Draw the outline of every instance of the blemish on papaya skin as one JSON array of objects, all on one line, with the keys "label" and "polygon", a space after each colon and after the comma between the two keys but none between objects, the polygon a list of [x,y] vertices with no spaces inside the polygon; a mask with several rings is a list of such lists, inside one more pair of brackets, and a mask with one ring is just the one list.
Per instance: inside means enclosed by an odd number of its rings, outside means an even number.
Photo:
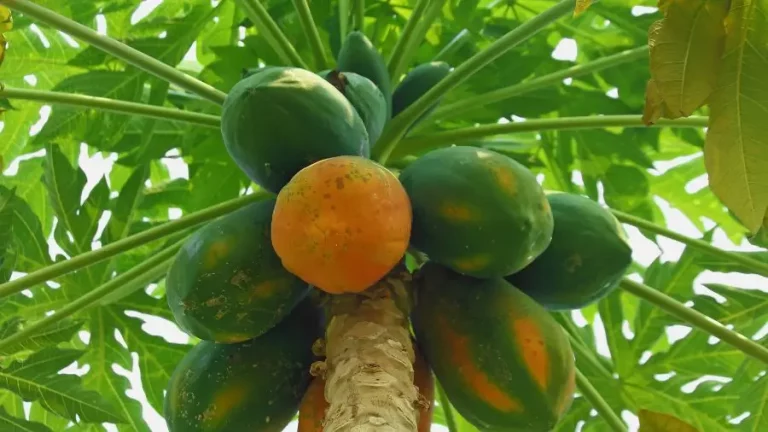
[{"label": "blemish on papaya skin", "polygon": [[280,284],[274,281],[268,280],[270,281],[263,281],[257,284],[251,288],[249,300],[252,301],[257,298],[267,298],[272,296],[280,288]]},{"label": "blemish on papaya skin", "polygon": [[514,338],[517,342],[522,359],[526,367],[533,379],[542,390],[547,391],[550,377],[550,360],[545,343],[539,328],[538,324],[529,318],[513,318],[512,325]]},{"label": "blemish on papaya skin", "polygon": [[336,184],[336,188],[340,190],[343,189],[344,189],[344,178],[342,177],[337,177],[335,181]]},{"label": "blemish on papaya skin", "polygon": [[566,271],[569,273],[574,273],[582,266],[583,262],[581,256],[578,254],[574,254],[567,258],[565,262]]},{"label": "blemish on papaya skin", "polygon": [[210,270],[217,266],[221,259],[227,256],[231,246],[228,240],[224,239],[225,240],[219,240],[212,243],[206,252],[203,259],[203,268],[206,270]]},{"label": "blemish on papaya skin", "polygon": [[510,195],[513,196],[517,194],[518,190],[517,180],[514,173],[495,163],[491,162],[488,166],[492,173],[499,187]]},{"label": "blemish on papaya skin", "polygon": [[224,388],[214,394],[208,407],[202,415],[202,420],[206,430],[219,430],[221,422],[230,417],[230,413],[242,404],[252,387],[252,383],[248,382],[236,382],[231,385]]},{"label": "blemish on papaya skin", "polygon": [[485,403],[497,410],[510,413],[523,411],[522,404],[516,399],[504,393],[488,376],[476,366],[475,361],[469,347],[469,341],[467,337],[460,335],[453,331],[445,318],[439,318],[438,326],[441,330],[450,362],[454,365],[466,384],[474,391],[474,395]]},{"label": "blemish on papaya skin", "polygon": [[440,214],[445,218],[451,221],[460,222],[465,222],[475,220],[476,216],[474,212],[469,208],[465,206],[460,204],[450,203],[444,203],[440,208]]},{"label": "blemish on papaya skin", "polygon": [[481,254],[454,260],[452,263],[453,266],[460,271],[468,272],[471,271],[476,271],[480,270],[484,268],[489,264],[491,260],[491,256],[488,254]]}]

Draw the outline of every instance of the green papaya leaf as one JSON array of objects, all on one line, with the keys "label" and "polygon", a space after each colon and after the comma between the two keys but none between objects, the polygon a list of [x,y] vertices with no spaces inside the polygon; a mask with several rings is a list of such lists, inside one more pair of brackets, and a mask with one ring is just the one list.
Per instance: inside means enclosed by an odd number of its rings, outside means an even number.
[{"label": "green papaya leaf", "polygon": [[[0,355],[7,356],[22,351],[36,351],[48,346],[71,340],[72,336],[82,327],[84,322],[81,320],[67,320],[60,321],[53,325],[37,332],[35,334],[24,340],[0,350]],[[3,339],[17,332],[24,323],[24,319],[20,317],[13,317],[0,324],[0,339]]]},{"label": "green papaya leaf", "polygon": [[74,421],[78,417],[85,422],[121,422],[124,418],[108,404],[99,393],[83,389],[81,385],[81,379],[73,375],[57,374],[60,370],[69,365],[83,355],[83,351],[46,348],[33,354],[22,362],[14,362],[9,367],[0,369],[0,387],[15,392],[27,401],[40,401],[46,409]]},{"label": "green papaya leaf", "polygon": [[13,432],[51,432],[51,429],[44,424],[27,420],[23,418],[12,416],[6,411],[4,407],[0,406],[0,425],[4,431]]}]

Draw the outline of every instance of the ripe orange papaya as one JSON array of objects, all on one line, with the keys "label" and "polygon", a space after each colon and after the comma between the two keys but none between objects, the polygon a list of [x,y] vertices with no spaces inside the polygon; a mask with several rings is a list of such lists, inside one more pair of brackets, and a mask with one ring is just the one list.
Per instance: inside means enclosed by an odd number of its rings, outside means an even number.
[{"label": "ripe orange papaya", "polygon": [[360,292],[371,286],[393,269],[405,254],[409,242],[412,214],[408,196],[396,177],[384,167],[368,159],[354,156],[340,156],[317,162],[301,170],[278,194],[271,227],[272,243],[285,268],[306,282],[329,293]]}]

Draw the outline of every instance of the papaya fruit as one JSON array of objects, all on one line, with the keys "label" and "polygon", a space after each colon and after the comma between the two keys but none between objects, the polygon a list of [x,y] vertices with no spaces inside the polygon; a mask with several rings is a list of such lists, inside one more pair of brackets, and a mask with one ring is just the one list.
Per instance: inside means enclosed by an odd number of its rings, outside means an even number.
[{"label": "papaya fruit", "polygon": [[327,72],[326,79],[338,89],[348,99],[362,119],[365,125],[369,136],[369,141],[372,148],[376,143],[387,121],[387,107],[385,97],[372,81],[362,76],[352,72],[343,72],[334,71]]},{"label": "papaya fruit", "polygon": [[455,146],[432,151],[418,158],[402,171],[399,178],[412,203],[413,217],[411,244],[414,248],[428,255],[430,260],[444,265],[460,273],[481,278],[506,276],[524,268],[548,246],[553,230],[553,219],[545,193],[529,170],[517,161],[494,151],[466,146]]},{"label": "papaya fruit", "polygon": [[166,294],[168,305],[179,327],[186,332],[201,339],[225,343],[241,342],[261,335],[283,319],[310,292],[310,286],[286,270],[272,247],[271,236],[271,221],[276,199],[271,198],[251,204],[207,224],[191,235],[176,255],[166,278]]},{"label": "papaya fruit", "polygon": [[384,167],[369,159],[353,156],[339,156],[317,162],[301,170],[278,194],[271,227],[273,246],[284,267],[308,283],[328,293],[361,292],[390,272],[406,254],[411,227],[411,207],[407,195],[395,176]]},{"label": "papaya fruit", "polygon": [[616,288],[632,262],[632,250],[628,243],[625,232],[616,218],[598,203],[584,196],[567,193],[551,193],[547,195],[554,218],[554,230],[551,242],[547,249],[528,266],[520,271],[507,277],[508,281],[550,310],[569,310],[583,308],[603,298]]},{"label": "papaya fruit", "polygon": [[[446,62],[438,61],[420,64],[410,70],[394,90],[392,98],[392,117],[395,117],[411,105],[450,73],[451,69],[450,65]],[[413,127],[430,114],[439,104],[441,100],[438,100],[421,116],[414,122]]]},{"label": "papaya fruit", "polygon": [[436,263],[428,262],[415,275],[416,303],[410,315],[419,349],[431,366],[452,405],[469,422],[482,431],[546,432],[552,430],[572,404],[575,386],[575,371],[574,356],[568,338],[560,326],[543,307],[503,278],[480,279],[462,275]]},{"label": "papaya fruit", "polygon": [[342,72],[352,72],[367,78],[373,82],[379,89],[385,98],[387,107],[386,114],[387,121],[391,117],[392,103],[392,92],[389,74],[385,60],[377,49],[363,32],[355,30],[349,33],[343,42],[337,57],[337,69]]},{"label": "papaya fruit", "polygon": [[229,92],[223,105],[221,130],[225,147],[235,162],[252,181],[267,190],[276,193],[301,169],[319,160],[340,155],[370,156],[370,143],[364,123],[350,102],[332,85],[316,74],[296,67],[267,67],[259,70],[238,82]]},{"label": "papaya fruit", "polygon": [[164,416],[171,432],[281,432],[293,419],[311,380],[310,365],[316,359],[312,351],[312,343],[322,335],[322,317],[312,303],[305,300],[284,320],[263,335],[247,341],[233,344],[221,344],[209,341],[203,341],[194,346],[179,363],[170,378],[164,403]]},{"label": "papaya fruit", "polygon": [[[298,427],[297,432],[323,432],[323,426],[327,409],[329,405],[325,397],[325,380],[321,377],[317,377],[312,380],[307,391],[302,400],[299,410]],[[416,432],[427,432],[431,430],[434,402],[435,384],[431,369],[424,358],[416,351],[414,367],[414,385],[418,388],[422,403],[419,407],[419,418]]]}]

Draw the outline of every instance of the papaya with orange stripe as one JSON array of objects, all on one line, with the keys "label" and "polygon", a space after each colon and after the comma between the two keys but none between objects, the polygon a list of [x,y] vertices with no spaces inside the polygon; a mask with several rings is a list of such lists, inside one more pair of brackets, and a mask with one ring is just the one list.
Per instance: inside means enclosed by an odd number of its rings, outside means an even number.
[{"label": "papaya with orange stripe", "polygon": [[575,388],[575,373],[574,354],[564,331],[542,306],[502,278],[479,279],[459,274],[441,265],[429,262],[419,270],[415,281],[417,299],[412,314],[412,322],[420,350],[428,361],[451,403],[462,416],[480,430],[542,432],[550,431],[567,412],[572,402]]},{"label": "papaya with orange stripe", "polygon": [[310,367],[316,358],[312,351],[312,343],[323,334],[322,313],[307,299],[297,306],[289,316],[262,336],[241,343],[225,344],[203,341],[193,347],[179,363],[170,378],[164,403],[164,415],[170,432],[280,432],[292,421],[311,380]]},{"label": "papaya with orange stripe", "polygon": [[[299,412],[297,432],[323,432],[323,428],[325,417],[329,404],[325,398],[325,381],[321,376],[313,379],[302,401]],[[414,367],[414,384],[418,389],[420,395],[419,418],[416,432],[427,432],[431,430],[434,402],[434,394],[435,388],[434,379],[430,368],[423,356],[416,352]]]},{"label": "papaya with orange stripe", "polygon": [[418,158],[402,171],[399,178],[410,198],[413,210],[411,246],[429,256],[429,259],[462,274],[483,278],[503,277],[523,269],[544,251],[550,243],[553,230],[553,219],[545,193],[532,172],[513,159],[494,151],[475,147],[455,146],[432,151]]},{"label": "papaya with orange stripe", "polygon": [[276,200],[272,198],[250,204],[201,227],[188,238],[175,257],[166,278],[167,302],[176,322],[182,330],[200,339],[224,343],[242,342],[261,335],[281,321],[310,291],[310,286],[284,268],[272,246],[271,237],[271,222]]}]

